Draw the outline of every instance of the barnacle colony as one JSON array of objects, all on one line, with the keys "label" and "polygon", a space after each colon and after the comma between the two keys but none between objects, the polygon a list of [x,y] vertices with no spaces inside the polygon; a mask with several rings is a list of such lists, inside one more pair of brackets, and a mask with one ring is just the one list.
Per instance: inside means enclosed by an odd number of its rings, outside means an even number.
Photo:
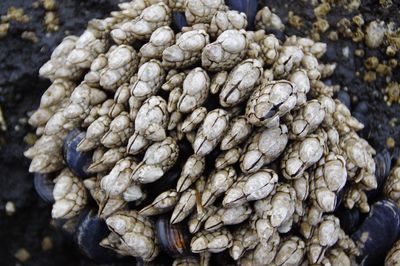
[{"label": "barnacle colony", "polygon": [[[162,249],[178,258],[176,264],[195,265],[199,263],[196,253],[205,261],[210,258],[209,254],[228,250],[232,258],[242,265],[299,265],[305,260],[312,264],[335,264],[338,260],[347,265],[361,254],[352,240],[341,228],[339,219],[332,214],[339,206],[368,212],[367,192],[376,188],[374,149],[356,133],[364,127],[340,101],[332,98],[337,87],[324,84],[321,80],[330,76],[335,68],[335,64],[322,64],[318,60],[326,50],[326,44],[294,36],[281,40],[268,32],[268,28],[281,29],[285,25],[266,7],[262,7],[257,15],[228,9],[236,4],[225,5],[223,0],[193,0],[179,1],[136,0],[119,5],[121,10],[113,12],[109,18],[92,20],[81,37],[67,36],[53,52],[51,58],[40,70],[40,74],[53,82],[42,97],[40,105],[28,122],[37,128],[39,139],[24,155],[32,160],[29,171],[45,177],[55,176],[53,218],[72,219],[88,208],[97,208],[99,218],[105,221],[111,233],[99,243],[121,255],[138,257],[146,261],[154,260]],[[245,30],[248,24],[246,15],[256,18],[256,31]],[[257,1],[242,1],[244,6],[249,5],[256,11]],[[394,185],[388,185],[387,194],[394,195]],[[90,206],[88,198],[93,198],[98,206]],[[183,11],[187,26],[181,25]]]}]

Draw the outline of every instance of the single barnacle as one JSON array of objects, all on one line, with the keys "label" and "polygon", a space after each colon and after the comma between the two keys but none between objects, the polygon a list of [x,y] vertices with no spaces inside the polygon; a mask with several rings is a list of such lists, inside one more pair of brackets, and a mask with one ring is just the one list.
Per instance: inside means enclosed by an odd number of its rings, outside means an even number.
[{"label": "single barnacle", "polygon": [[285,29],[285,25],[284,25],[279,17],[279,16],[272,12],[271,11],[266,5],[265,7],[259,10],[256,15],[255,20],[256,27],[257,29],[276,30],[282,31]]},{"label": "single barnacle", "polygon": [[388,178],[385,183],[384,188],[384,193],[386,196],[394,201],[400,206],[400,167],[396,166],[391,172]]},{"label": "single barnacle", "polygon": [[131,76],[136,72],[138,63],[138,56],[135,50],[131,47],[127,45],[122,45],[115,47],[107,56],[107,63],[104,68],[100,72],[99,83],[103,89],[111,91],[116,91],[119,86],[128,81]]},{"label": "single barnacle", "polygon": [[180,87],[176,87],[170,91],[168,99],[167,110],[170,113],[172,113],[177,110],[177,106],[180,96],[181,98],[182,92],[182,88]]},{"label": "single barnacle", "polygon": [[108,114],[111,118],[115,118],[118,115],[123,111],[126,111],[128,106],[130,96],[130,92],[129,87],[127,83],[123,83],[117,90],[114,95],[114,101],[108,112]]},{"label": "single barnacle", "polygon": [[217,253],[229,248],[232,246],[232,235],[229,230],[224,227],[212,232],[202,231],[194,235],[190,243],[191,249],[193,253],[199,253],[206,252]]},{"label": "single barnacle", "polygon": [[175,88],[178,87],[182,87],[184,79],[185,79],[186,75],[186,73],[184,72],[177,72],[176,70],[172,69],[170,70],[169,70],[167,74],[165,83],[163,84],[162,84],[161,88],[165,91],[171,91]]},{"label": "single barnacle", "polygon": [[[151,96],[156,95],[164,81],[165,76],[165,72],[161,65],[159,61],[155,60],[151,60],[143,64],[138,70],[137,76],[131,84],[130,88],[132,99],[130,104],[131,109],[130,111],[132,120],[136,118],[137,113],[143,102]],[[132,101],[135,103],[132,105]]]},{"label": "single barnacle", "polygon": [[172,210],[177,203],[178,201],[178,194],[176,190],[172,189],[164,192],[157,196],[151,204],[145,207],[139,211],[139,214],[146,216],[158,215],[169,211]]},{"label": "single barnacle", "polygon": [[[194,213],[189,217],[188,224],[189,229],[190,233],[194,234],[198,232],[199,231],[206,220],[217,211],[218,208],[212,205],[205,208],[198,208],[197,212]],[[197,202],[197,207],[199,207],[199,205]]]},{"label": "single barnacle", "polygon": [[200,23],[210,23],[212,17],[216,14],[218,10],[226,9],[224,5],[224,0],[187,0],[185,7],[185,15],[188,25],[192,25]]},{"label": "single barnacle", "polygon": [[97,119],[102,116],[105,116],[110,112],[111,108],[115,103],[113,99],[107,99],[107,100],[94,106],[93,107],[89,112],[89,113],[82,122],[81,125],[83,128],[87,128],[89,126]]},{"label": "single barnacle", "polygon": [[298,69],[291,73],[289,77],[289,81],[291,82],[296,86],[297,90],[297,106],[301,106],[305,104],[307,100],[306,94],[309,92],[311,88],[310,81],[305,70],[301,69]]},{"label": "single barnacle", "polygon": [[127,112],[122,112],[116,117],[110,123],[108,131],[103,135],[100,141],[105,147],[110,148],[115,148],[123,145],[127,142],[129,137],[133,131],[133,126],[131,121]]},{"label": "single barnacle", "polygon": [[64,79],[55,79],[53,82],[43,94],[40,101],[40,105],[38,109],[30,116],[29,120],[29,124],[35,127],[44,127],[48,121],[51,117],[55,113],[57,109],[66,103],[72,92],[75,87],[75,83],[71,81]]},{"label": "single barnacle", "polygon": [[304,140],[298,141],[289,144],[288,148],[284,151],[282,160],[281,161],[281,165],[282,173],[285,178],[290,180],[299,178],[304,172],[308,168],[314,164],[322,157],[326,144],[327,136],[326,132],[322,130],[318,130],[315,134],[308,135]]},{"label": "single barnacle", "polygon": [[147,139],[151,141],[161,141],[165,139],[167,135],[166,132],[166,128],[168,121],[169,115],[168,117],[167,105],[166,101],[162,97],[158,96],[152,96],[147,99],[139,110],[137,116],[135,120],[135,132],[143,136]]},{"label": "single barnacle", "polygon": [[245,13],[236,11],[237,10],[230,10],[226,11],[219,11],[212,17],[208,31],[211,37],[215,39],[218,36],[222,33],[228,30],[234,30],[232,29],[238,30],[245,29],[247,26],[247,18]]},{"label": "single barnacle", "polygon": [[171,68],[184,68],[194,64],[199,61],[201,57],[201,53],[203,49],[209,42],[209,37],[207,33],[203,30],[193,30],[184,33],[177,39],[175,44],[167,48],[163,51],[162,58],[162,63],[164,67]]},{"label": "single barnacle", "polygon": [[231,70],[223,87],[219,95],[220,104],[225,107],[231,107],[236,105],[246,100],[253,91],[255,87],[258,83],[263,71],[262,64],[259,60],[255,59],[246,59],[237,65]]},{"label": "single barnacle", "polygon": [[201,204],[205,207],[209,206],[214,203],[216,199],[231,187],[234,182],[236,178],[236,172],[233,167],[229,167],[215,171],[211,174],[207,181],[205,190],[203,192],[201,199]]},{"label": "single barnacle", "polygon": [[305,254],[305,242],[300,238],[296,236],[292,236],[282,239],[275,257],[274,260],[274,265],[300,265],[303,260],[303,258]]},{"label": "single barnacle", "polygon": [[261,52],[260,56],[261,56],[265,64],[270,65],[271,65],[278,59],[280,46],[279,40],[273,34],[269,34],[264,37],[260,43],[261,48]]},{"label": "single barnacle", "polygon": [[183,82],[183,87],[182,94],[179,99],[177,106],[178,110],[183,113],[188,113],[193,111],[202,105],[206,99],[209,93],[210,83],[210,79],[206,71],[199,67],[190,71]]},{"label": "single barnacle", "polygon": [[132,173],[131,178],[136,181],[140,183],[150,183],[155,181],[162,177],[175,163],[178,157],[179,150],[179,146],[177,145],[176,140],[170,137],[168,137],[161,142],[157,142],[148,147],[144,156],[143,160],[138,165]]},{"label": "single barnacle", "polygon": [[275,186],[278,181],[278,176],[272,169],[263,168],[258,171],[254,173],[242,176],[225,192],[225,196],[223,200],[223,206],[228,207],[240,206],[246,202],[250,201],[259,200],[264,198],[268,196],[274,190]]},{"label": "single barnacle", "polygon": [[206,220],[204,225],[204,229],[208,231],[213,231],[218,229],[225,225],[232,225],[241,223],[249,218],[252,212],[250,205],[246,203],[240,206],[229,208],[221,208],[217,210],[217,212],[212,215]]},{"label": "single barnacle", "polygon": [[306,52],[303,57],[301,63],[301,64],[306,72],[310,80],[316,80],[320,79],[321,75],[321,74],[319,71],[319,64],[317,59],[313,54]]},{"label": "single barnacle", "polygon": [[273,69],[274,77],[278,78],[285,77],[294,69],[299,66],[304,56],[304,54],[300,47],[294,46],[283,46],[280,51],[278,59],[274,62],[273,67]]},{"label": "single barnacle", "polygon": [[375,150],[363,139],[358,136],[355,132],[352,132],[341,137],[339,143],[344,152],[349,179],[355,183],[361,188],[365,190],[371,190],[377,188],[377,180],[375,176],[375,162],[372,157],[375,153]]},{"label": "single barnacle", "polygon": [[346,162],[344,158],[331,152],[327,155],[322,157],[317,164],[316,168],[311,172],[310,181],[310,195],[311,201],[325,212],[332,212],[336,208],[337,200],[337,195],[339,191],[343,188],[347,180]]},{"label": "single barnacle", "polygon": [[198,130],[194,141],[192,145],[194,151],[196,155],[204,156],[208,154],[216,147],[223,137],[224,134],[228,127],[229,121],[228,113],[222,109],[215,109],[208,113],[199,129]]},{"label": "single barnacle", "polygon": [[182,123],[181,129],[180,129],[183,133],[187,133],[197,129],[197,128],[200,124],[205,118],[207,114],[207,109],[204,107],[198,107],[189,115],[188,115]]},{"label": "single barnacle", "polygon": [[352,209],[356,206],[360,211],[364,213],[368,213],[370,210],[370,208],[367,195],[364,190],[360,188],[353,185],[346,187],[346,189],[343,198],[345,208]]},{"label": "single barnacle", "polygon": [[296,192],[290,185],[282,183],[278,183],[274,192],[265,198],[255,202],[254,207],[255,212],[259,218],[259,219],[255,221],[255,227],[261,243],[267,243],[273,232],[277,231],[284,233],[290,230],[293,220],[293,215],[295,211],[296,196]]},{"label": "single barnacle", "polygon": [[311,238],[307,241],[306,246],[306,251],[309,264],[321,263],[322,259],[324,258],[324,254],[327,249],[335,244],[339,239],[340,232],[340,228],[339,219],[334,216],[331,215],[327,216],[323,216],[321,221],[315,229],[311,236]]},{"label": "single barnacle", "polygon": [[111,232],[109,236],[101,241],[101,245],[110,248],[123,255],[128,255],[141,258],[145,261],[151,261],[158,255],[159,251],[158,241],[155,235],[155,231],[153,223],[147,218],[142,216],[136,211],[120,211],[107,218],[106,223]]},{"label": "single barnacle", "polygon": [[162,58],[162,54],[163,50],[170,46],[174,44],[175,39],[175,35],[172,29],[168,26],[164,26],[156,29],[151,35],[149,42],[142,46],[139,51],[140,61],[140,66],[151,59],[155,59],[159,60]]},{"label": "single barnacle", "polygon": [[291,82],[284,80],[272,81],[256,89],[251,95],[246,107],[246,115],[250,123],[259,126],[263,125],[269,127],[274,127],[279,126],[280,118],[294,108],[297,102],[297,89]]},{"label": "single barnacle", "polygon": [[235,66],[244,58],[247,48],[248,42],[245,30],[226,30],[218,36],[215,42],[213,42],[205,46],[202,52],[202,65],[206,70],[215,72],[223,70],[228,70]]},{"label": "single barnacle", "polygon": [[278,232],[274,232],[269,239],[267,243],[258,243],[254,250],[247,251],[244,255],[240,260],[240,265],[251,266],[255,266],[268,265],[272,263],[277,253],[280,241],[280,237]]},{"label": "single barnacle", "polygon": [[237,116],[239,117],[235,117],[230,123],[230,126],[224,137],[221,142],[221,150],[228,150],[233,148],[243,143],[249,136],[252,132],[252,125],[250,124],[245,116]]},{"label": "single barnacle", "polygon": [[260,130],[254,134],[244,149],[243,155],[240,159],[240,164],[241,170],[245,173],[251,173],[255,172],[265,165],[270,163],[280,156],[280,155],[284,150],[288,142],[288,131],[286,125],[283,124],[277,127]]},{"label": "single barnacle", "polygon": [[193,154],[187,160],[182,168],[182,170],[179,178],[177,182],[177,190],[178,192],[182,192],[189,188],[192,184],[196,182],[197,180],[202,174],[205,168],[205,158],[197,155]]},{"label": "single barnacle", "polygon": [[352,131],[358,131],[364,128],[364,125],[351,115],[350,110],[342,103],[339,100],[335,100],[336,105],[336,109],[334,113],[333,114],[333,124],[340,134],[344,134],[348,133]]},{"label": "single barnacle", "polygon": [[109,129],[109,127],[112,121],[110,117],[106,116],[101,116],[92,123],[90,125],[87,129],[85,136],[82,140],[78,145],[77,150],[80,151],[88,151],[96,148],[100,143],[101,138],[104,136]]},{"label": "single barnacle", "polygon": [[196,193],[199,193],[194,189],[187,189],[187,190],[183,192],[180,196],[178,201],[172,213],[170,221],[173,225],[180,222],[188,216],[189,216],[196,206]]},{"label": "single barnacle", "polygon": [[[79,37],[75,36],[66,36],[62,41],[52,52],[50,60],[45,63],[39,70],[39,75],[43,77],[47,78],[53,81],[58,77],[61,77],[63,72],[70,72],[74,73],[75,71],[72,69],[68,69],[73,66],[66,66],[66,60],[68,56],[75,48],[76,43]],[[57,71],[60,72],[61,73],[57,73]]]},{"label": "single barnacle", "polygon": [[55,179],[55,184],[53,192],[53,196],[55,201],[53,205],[52,212],[52,216],[54,219],[61,218],[67,219],[75,216],[79,214],[86,205],[87,197],[86,191],[84,186],[82,182],[66,167]]},{"label": "single barnacle", "polygon": [[258,237],[255,230],[254,230],[248,225],[246,224],[244,225],[232,232],[233,238],[233,242],[232,246],[229,250],[229,252],[231,256],[234,260],[237,260],[241,258],[247,251],[252,250],[256,247],[259,242],[258,241]]},{"label": "single barnacle", "polygon": [[116,211],[122,208],[126,203],[126,202],[138,200],[142,198],[143,194],[139,186],[133,182],[130,177],[133,171],[137,167],[137,163],[133,157],[127,157],[117,162],[111,171],[101,179],[100,184],[101,189],[106,193],[105,198],[101,200],[99,213],[101,217],[107,217]]},{"label": "single barnacle", "polygon": [[127,44],[132,42],[136,40],[142,40],[150,38],[152,33],[158,28],[169,25],[171,21],[171,10],[166,4],[162,3],[158,3],[145,8],[141,13],[140,16],[132,20],[122,23],[112,30],[110,34],[113,40],[118,44]]},{"label": "single barnacle", "polygon": [[326,115],[332,115],[335,110],[335,103],[333,99],[326,96],[322,96],[317,99],[313,99],[305,103],[305,105],[295,112],[290,120],[289,127],[289,139],[301,139],[305,137],[310,133],[316,130],[323,121]]},{"label": "single barnacle", "polygon": [[231,165],[232,165],[239,161],[240,156],[242,152],[241,148],[237,147],[232,148],[232,149],[221,152],[221,153],[215,160],[215,168],[219,170]]},{"label": "single barnacle", "polygon": [[88,172],[94,173],[103,172],[111,169],[115,164],[118,161],[126,156],[126,148],[122,147],[115,148],[111,149],[104,149],[103,147],[99,147],[93,152],[92,163],[88,168]]}]

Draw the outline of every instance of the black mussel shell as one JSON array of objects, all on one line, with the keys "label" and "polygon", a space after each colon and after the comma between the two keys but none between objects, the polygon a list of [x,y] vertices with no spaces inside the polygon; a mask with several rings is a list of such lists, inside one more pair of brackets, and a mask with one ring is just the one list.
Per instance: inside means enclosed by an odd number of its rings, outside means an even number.
[{"label": "black mussel shell", "polygon": [[70,170],[77,176],[84,179],[89,177],[93,175],[87,171],[88,167],[92,164],[92,152],[81,152],[77,151],[77,146],[81,140],[85,137],[85,132],[81,131],[78,129],[73,129],[67,136],[64,141],[63,148],[63,155],[66,162]]},{"label": "black mussel shell", "polygon": [[349,93],[343,90],[341,90],[336,94],[336,98],[340,100],[340,102],[344,104],[350,111],[351,109],[351,99]]},{"label": "black mussel shell", "polygon": [[344,206],[340,206],[335,212],[335,216],[339,218],[340,222],[340,226],[344,231],[345,233],[349,235],[353,233],[358,227],[360,223],[360,213],[358,209],[357,208],[349,209],[345,208]]},{"label": "black mussel shell", "polygon": [[248,23],[248,28],[251,29],[254,27],[254,23],[256,14],[258,10],[258,0],[226,0],[225,2],[228,7],[232,10],[237,10],[237,11],[245,13],[247,17]]},{"label": "black mussel shell", "polygon": [[371,200],[375,198],[381,191],[383,187],[390,172],[391,166],[392,165],[390,152],[386,149],[384,149],[376,155],[374,159],[376,166],[375,177],[376,175],[377,183],[378,185],[376,189],[372,190],[366,192],[367,195],[369,200]]},{"label": "black mussel shell", "polygon": [[170,224],[170,215],[164,215],[160,216],[156,222],[156,231],[159,242],[163,250],[170,256],[175,258],[189,255],[191,253],[190,248],[190,243],[191,237],[187,227],[186,223]]},{"label": "black mussel shell", "polygon": [[106,223],[97,216],[97,211],[89,210],[82,213],[75,229],[74,239],[80,252],[88,258],[97,262],[111,262],[119,259],[119,255],[115,252],[109,249],[103,247],[98,244],[104,239],[110,232],[107,227]]},{"label": "black mussel shell", "polygon": [[387,200],[380,200],[372,205],[370,213],[355,233],[353,233],[351,237],[354,241],[360,250],[360,254],[357,258],[357,262],[363,265],[383,265],[383,262],[385,255],[390,249],[398,237],[400,230],[400,209],[393,201]]},{"label": "black mussel shell", "polygon": [[173,28],[175,32],[180,32],[182,28],[187,26],[187,23],[186,18],[184,12],[179,12],[173,11],[172,14],[172,22]]},{"label": "black mussel shell", "polygon": [[40,197],[41,199],[47,203],[54,203],[53,190],[55,185],[52,180],[48,174],[45,174],[35,173],[34,178],[34,186],[37,193]]}]

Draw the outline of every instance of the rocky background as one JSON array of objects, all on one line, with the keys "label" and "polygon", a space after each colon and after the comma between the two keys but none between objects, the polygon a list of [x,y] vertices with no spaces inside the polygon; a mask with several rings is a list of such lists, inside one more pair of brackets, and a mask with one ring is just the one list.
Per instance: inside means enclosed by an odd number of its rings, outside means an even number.
[{"label": "rocky background", "polygon": [[[0,193],[0,265],[88,265],[93,264],[84,259],[59,232],[55,230],[50,218],[51,206],[46,205],[37,195],[33,187],[33,177],[28,171],[29,161],[23,157],[23,151],[35,141],[33,130],[26,122],[31,111],[37,108],[42,92],[51,84],[46,80],[38,77],[38,69],[50,56],[51,52],[64,36],[70,34],[79,35],[84,29],[89,18],[104,17],[112,10],[117,9],[118,0],[60,0],[54,1],[12,0],[2,0],[0,4]],[[305,1],[296,0],[290,1],[270,0],[266,3],[280,16],[287,28],[280,36],[295,34],[302,36],[313,36],[328,44],[328,52],[321,61],[336,62],[338,66],[330,82],[339,85],[349,92],[353,107],[358,101],[368,101],[369,109],[365,117],[368,139],[377,150],[387,148],[395,155],[400,142],[400,122],[399,89],[400,76],[399,72],[400,52],[390,58],[386,54],[386,46],[370,49],[365,46],[363,40],[359,41],[356,34],[348,37],[340,32],[344,28],[337,23],[344,18],[351,20],[361,13],[366,25],[369,21],[379,19],[386,22],[392,21],[399,25],[400,11],[400,1],[364,0],[356,9],[353,5],[360,1]],[[331,2],[330,9],[323,17],[328,23],[328,29],[319,29],[316,9],[322,2]],[[371,67],[368,58],[373,56],[377,58],[382,68]],[[354,33],[358,30],[354,23],[347,27]],[[336,39],[333,32],[338,33]],[[363,30],[365,26],[358,27]]]}]

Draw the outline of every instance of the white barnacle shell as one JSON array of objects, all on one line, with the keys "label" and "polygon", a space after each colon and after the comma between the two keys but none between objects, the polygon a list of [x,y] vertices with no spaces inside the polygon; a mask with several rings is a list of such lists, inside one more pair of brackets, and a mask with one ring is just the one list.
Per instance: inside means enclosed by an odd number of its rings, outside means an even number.
[{"label": "white barnacle shell", "polygon": [[217,11],[224,7],[224,0],[187,0],[185,7],[185,13],[186,19],[189,25],[193,25],[199,23],[210,23],[211,19],[215,15]]},{"label": "white barnacle shell", "polygon": [[263,71],[262,64],[259,60],[255,59],[246,59],[239,64],[233,69],[231,70],[225,83],[221,91],[219,96],[220,104],[225,107],[229,107],[234,106],[246,100],[253,91],[258,82],[258,81],[261,76]]},{"label": "white barnacle shell", "polygon": [[213,17],[210,23],[210,26],[208,31],[211,36],[211,37],[215,38],[223,32],[227,30],[236,29],[236,30],[245,29],[247,25],[247,18],[245,13],[236,11],[237,10],[229,10],[227,11],[218,11]]},{"label": "white barnacle shell", "polygon": [[139,110],[135,120],[135,131],[149,140],[154,141],[161,141],[165,139],[167,135],[165,130],[168,122],[169,116],[167,109],[167,103],[162,97],[158,96],[152,96],[147,99]]},{"label": "white barnacle shell", "polygon": [[269,127],[276,127],[279,123],[281,117],[293,109],[297,102],[297,89],[291,82],[284,80],[277,81],[272,81],[266,84],[263,84],[255,90],[248,101],[246,108],[246,115],[250,123],[259,126],[263,125]]},{"label": "white barnacle shell", "polygon": [[221,109],[215,109],[208,113],[201,126],[197,132],[195,140],[192,146],[193,146],[194,152],[198,155],[203,156],[211,152],[216,146],[219,143],[228,127],[229,119],[228,114],[225,110]]},{"label": "white barnacle shell", "polygon": [[229,230],[224,227],[212,232],[202,231],[194,235],[190,243],[191,249],[193,253],[201,253],[206,251],[214,253],[218,253],[232,246],[232,235]]},{"label": "white barnacle shell", "polygon": [[215,42],[211,43],[204,47],[202,54],[202,66],[209,71],[217,71],[226,70],[232,68],[244,58],[247,48],[248,43],[245,30],[240,31],[236,30],[226,30],[220,35],[218,37]]},{"label": "white barnacle shell", "polygon": [[183,113],[187,113],[191,112],[202,105],[206,99],[209,93],[210,83],[210,79],[206,71],[199,67],[190,71],[186,77],[183,83],[183,90],[181,95],[177,104],[178,110]]},{"label": "white barnacle shell", "polygon": [[255,172],[263,166],[270,163],[280,156],[280,155],[284,150],[288,142],[288,131],[286,125],[282,124],[277,127],[264,129],[259,131],[253,135],[247,146],[245,147],[244,152],[240,160],[240,165],[241,169],[244,173],[248,173]]},{"label": "white barnacle shell", "polygon": [[268,196],[274,189],[278,181],[278,175],[272,170],[267,168],[263,168],[258,171],[254,173],[245,175],[241,177],[225,192],[225,196],[223,200],[223,206],[228,207],[238,206],[248,201],[260,200]]},{"label": "white barnacle shell", "polygon": [[72,173],[67,167],[57,176],[53,192],[53,195],[55,202],[52,209],[52,217],[55,219],[60,218],[64,218],[66,219],[71,218],[79,214],[80,211],[85,207],[87,199],[87,194],[84,186],[82,182],[75,176]]},{"label": "white barnacle shell", "polygon": [[161,142],[157,142],[148,147],[141,163],[138,164],[138,165],[132,173],[131,178],[141,183],[150,183],[155,181],[162,177],[166,171],[168,171],[175,163],[177,159],[179,151],[179,147],[177,144],[176,140],[170,137],[168,137]]},{"label": "white barnacle shell", "polygon": [[162,62],[163,66],[170,68],[184,68],[196,63],[196,62],[200,61],[202,49],[209,43],[209,37],[207,33],[203,30],[193,30],[184,33],[177,39],[175,44],[167,48],[163,51],[162,58]]}]

